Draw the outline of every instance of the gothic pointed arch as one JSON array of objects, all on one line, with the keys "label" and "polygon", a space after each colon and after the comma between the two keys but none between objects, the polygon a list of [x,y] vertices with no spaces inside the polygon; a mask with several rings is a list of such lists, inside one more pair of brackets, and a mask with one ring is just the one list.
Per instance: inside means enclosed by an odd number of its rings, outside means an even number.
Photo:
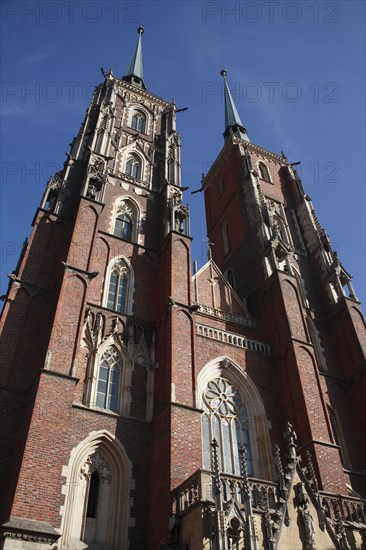
[{"label": "gothic pointed arch", "polygon": [[72,548],[76,549],[89,548],[102,548],[108,550],[117,550],[128,547],[128,527],[130,515],[130,494],[133,487],[132,472],[132,465],[122,444],[117,437],[105,430],[92,432],[71,451],[69,463],[63,469],[62,473],[66,480],[62,491],[65,496],[64,505],[61,509],[62,523],[61,549]]},{"label": "gothic pointed arch", "polygon": [[138,228],[140,217],[140,209],[137,203],[130,196],[122,196],[117,198],[114,204],[110,229],[113,234],[118,237],[131,241],[137,241],[138,237]]},{"label": "gothic pointed arch", "polygon": [[141,133],[146,133],[147,123],[147,118],[146,114],[143,109],[142,110],[140,104],[137,109],[137,107],[133,109],[130,115],[130,127],[135,130]]},{"label": "gothic pointed arch", "polygon": [[130,394],[129,390],[131,383],[131,371],[129,358],[124,344],[118,334],[112,333],[99,347],[89,352],[89,361],[85,383],[84,404],[88,406],[106,410],[118,414],[128,415],[130,410]]},{"label": "gothic pointed arch", "polygon": [[313,320],[312,320],[308,314],[306,317],[307,326],[310,340],[314,347],[315,355],[318,366],[318,369],[322,372],[327,372],[328,369],[324,354],[324,349],[321,342],[320,338],[319,333]]},{"label": "gothic pointed arch", "polygon": [[304,282],[299,270],[292,264],[290,264],[290,267],[294,275],[297,282],[298,290],[300,295],[301,301],[303,306],[307,308],[309,307],[309,302],[308,300]]},{"label": "gothic pointed arch", "polygon": [[197,402],[199,407],[203,409],[202,424],[202,443],[204,467],[211,469],[211,461],[210,444],[213,437],[221,439],[221,469],[229,474],[239,474],[238,447],[242,444],[246,445],[248,458],[248,467],[250,474],[263,479],[272,479],[271,448],[265,411],[262,399],[255,385],[247,373],[236,363],[228,357],[224,356],[210,361],[199,374],[197,384]]},{"label": "gothic pointed arch", "polygon": [[272,183],[267,165],[264,162],[260,161],[259,160],[258,165],[260,176],[261,179],[269,183]]},{"label": "gothic pointed arch", "polygon": [[132,177],[136,179],[142,179],[143,169],[143,163],[141,157],[135,152],[131,152],[126,155],[124,167],[124,173],[127,175]]},{"label": "gothic pointed arch", "polygon": [[103,306],[118,313],[130,315],[132,314],[133,293],[134,285],[134,272],[130,262],[124,255],[120,255],[113,258],[109,263],[106,271],[103,300]]},{"label": "gothic pointed arch", "polygon": [[224,253],[225,255],[231,250],[229,234],[228,222],[225,220],[222,225],[221,229],[222,235],[222,240]]},{"label": "gothic pointed arch", "polygon": [[352,468],[352,467],[342,426],[339,416],[336,409],[331,405],[327,402],[327,408],[330,421],[332,429],[333,439],[336,445],[338,445],[342,464],[346,468]]}]

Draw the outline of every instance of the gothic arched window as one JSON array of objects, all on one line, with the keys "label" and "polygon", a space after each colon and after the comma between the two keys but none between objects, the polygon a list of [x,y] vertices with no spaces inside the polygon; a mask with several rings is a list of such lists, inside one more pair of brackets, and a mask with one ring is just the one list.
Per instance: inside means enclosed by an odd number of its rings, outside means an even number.
[{"label": "gothic arched window", "polygon": [[203,393],[202,439],[203,451],[203,467],[212,470],[212,461],[211,446],[212,440],[216,439],[218,445],[219,467],[223,473],[240,475],[239,447],[243,444],[247,452],[247,466],[249,475],[253,474],[248,424],[248,412],[243,399],[239,392],[231,382],[225,378],[219,377],[209,381]]},{"label": "gothic arched window", "polygon": [[125,173],[130,176],[137,179],[140,179],[141,175],[141,162],[137,155],[133,154],[130,154],[127,159],[125,169]]},{"label": "gothic arched window", "polygon": [[129,271],[127,266],[123,260],[118,260],[114,265],[111,271],[108,289],[107,303],[105,307],[123,313],[126,311],[126,306],[128,283],[128,279]]},{"label": "gothic arched window", "polygon": [[145,132],[146,124],[146,118],[145,114],[140,111],[136,110],[133,114],[132,116],[131,123],[131,128],[143,133]]},{"label": "gothic arched window", "polygon": [[332,429],[335,444],[339,446],[339,450],[342,464],[346,468],[351,468],[350,460],[346,444],[342,427],[336,409],[329,404],[327,404],[328,411]]},{"label": "gothic arched window", "polygon": [[114,209],[112,230],[115,236],[128,240],[137,240],[137,231],[139,216],[139,210],[136,204],[131,200],[127,198],[118,199]]},{"label": "gothic arched window", "polygon": [[270,180],[269,172],[267,167],[263,162],[259,162],[258,167],[259,167],[260,175],[261,179],[262,179],[267,182],[271,183],[271,178]]},{"label": "gothic arched window", "polygon": [[307,326],[311,343],[313,344],[318,367],[321,372],[327,372],[328,368],[326,363],[323,349],[320,338],[319,333],[312,319],[308,315],[306,319],[307,321]]},{"label": "gothic arched window", "polygon": [[224,221],[222,225],[222,236],[224,253],[226,254],[229,252],[230,248],[230,242],[229,238],[228,225],[227,221]]},{"label": "gothic arched window", "polygon": [[132,232],[132,219],[125,213],[120,213],[117,217],[115,221],[115,225],[114,234],[119,237],[123,238],[127,240],[131,240]]},{"label": "gothic arched window", "polygon": [[101,358],[98,371],[98,379],[96,397],[96,406],[116,412],[118,411],[119,386],[122,364],[120,354],[115,346],[111,346],[105,350]]}]

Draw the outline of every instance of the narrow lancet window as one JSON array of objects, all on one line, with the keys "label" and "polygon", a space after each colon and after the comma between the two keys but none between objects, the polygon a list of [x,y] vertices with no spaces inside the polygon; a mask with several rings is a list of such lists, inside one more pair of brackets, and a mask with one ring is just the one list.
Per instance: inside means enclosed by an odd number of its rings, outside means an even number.
[{"label": "narrow lancet window", "polygon": [[146,116],[140,111],[135,111],[133,114],[131,122],[131,127],[139,132],[143,133],[145,132],[146,124]]},{"label": "narrow lancet window", "polygon": [[137,179],[140,179],[141,175],[141,162],[137,156],[133,154],[127,158],[125,169],[125,173],[130,176]]},{"label": "narrow lancet window", "polygon": [[131,240],[132,234],[132,228],[133,226],[131,218],[125,213],[120,213],[117,217],[115,221],[115,225],[114,234],[117,236],[127,240]]},{"label": "narrow lancet window", "polygon": [[224,253],[227,254],[230,250],[230,242],[228,228],[228,224],[225,220],[222,225],[222,237]]},{"label": "narrow lancet window", "polygon": [[263,162],[259,162],[259,166],[260,176],[264,181],[271,183],[271,178],[270,180],[269,172],[267,167]]},{"label": "narrow lancet window", "polygon": [[126,309],[127,290],[128,284],[128,269],[125,263],[121,260],[115,263],[111,272],[108,291],[107,307],[120,313],[124,313]]},{"label": "narrow lancet window", "polygon": [[99,367],[97,391],[96,406],[116,412],[118,411],[119,384],[121,368],[122,367],[120,354],[114,346],[112,346],[103,353]]}]

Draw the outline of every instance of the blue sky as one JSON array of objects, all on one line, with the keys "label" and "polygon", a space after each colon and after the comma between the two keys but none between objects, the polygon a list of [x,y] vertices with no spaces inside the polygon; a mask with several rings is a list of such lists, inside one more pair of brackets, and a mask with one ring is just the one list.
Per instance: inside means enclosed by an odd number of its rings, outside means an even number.
[{"label": "blue sky", "polygon": [[[183,185],[195,190],[200,187],[201,172],[206,172],[223,146],[224,114],[220,69],[225,66],[238,110],[252,142],[278,153],[283,149],[291,162],[301,161],[302,184],[312,199],[321,224],[326,229],[343,265],[353,276],[357,294],[365,305],[365,34],[365,3],[360,1],[308,1],[182,2],[178,1],[120,2],[114,0],[96,1],[2,1],[1,57],[2,77],[1,125],[1,294],[6,291],[8,274],[15,268],[22,241],[29,235],[31,222],[49,176],[62,166],[71,141],[79,129],[95,85],[102,81],[100,66],[121,76],[125,73],[136,42],[138,24],[144,24],[143,49],[145,80],[148,89],[168,100],[174,97],[179,108],[188,107],[188,111],[178,114],[178,129],[182,135]],[[202,195],[187,191],[184,200],[190,204],[194,259],[203,264],[206,236]]]}]

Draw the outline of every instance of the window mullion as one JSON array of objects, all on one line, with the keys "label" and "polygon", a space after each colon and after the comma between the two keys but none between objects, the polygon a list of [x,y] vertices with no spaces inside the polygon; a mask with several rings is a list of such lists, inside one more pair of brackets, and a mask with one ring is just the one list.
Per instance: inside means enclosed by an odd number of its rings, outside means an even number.
[{"label": "window mullion", "polygon": [[118,301],[120,284],[121,284],[121,276],[119,272],[116,286],[116,291],[115,296],[114,309],[117,311],[119,311]]},{"label": "window mullion", "polygon": [[232,434],[233,424],[235,424],[235,419],[231,418],[229,422],[229,429],[230,449],[230,454],[231,468],[233,473],[235,474],[235,466],[234,447]]}]

